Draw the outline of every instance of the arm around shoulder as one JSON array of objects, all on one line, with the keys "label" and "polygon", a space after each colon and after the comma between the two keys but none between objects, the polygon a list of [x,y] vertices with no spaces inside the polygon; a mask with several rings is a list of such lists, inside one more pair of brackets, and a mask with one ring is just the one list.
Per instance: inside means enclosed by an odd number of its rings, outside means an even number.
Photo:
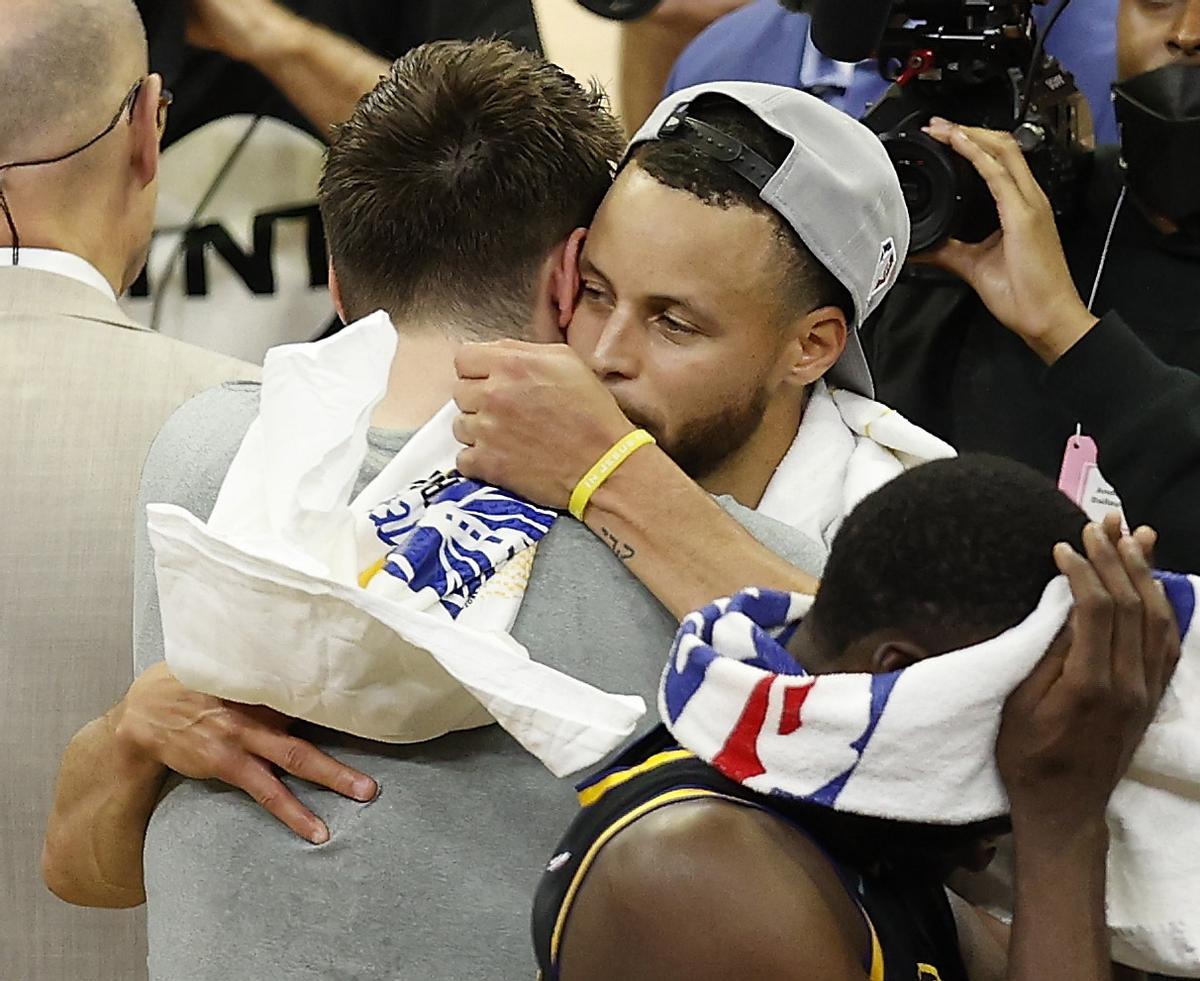
[{"label": "arm around shoulder", "polygon": [[69,743],[60,770],[42,851],[42,876],[47,887],[62,900],[80,906],[119,908],[134,907],[145,901],[141,850],[146,828],[167,772],[165,766],[137,752],[119,733],[125,700],[109,712],[83,727]]},{"label": "arm around shoulder", "polygon": [[166,674],[152,552],[145,531],[145,505],[150,502],[175,503],[206,519],[225,473],[258,407],[258,385],[234,383],[203,391],[176,410],[157,435],[144,465],[135,527],[134,618],[134,657],[137,680],[122,700],[103,716],[87,724],[71,740],[62,760],[42,854],[43,880],[61,899],[81,906],[132,907],[144,902],[141,856],[145,831],[168,769],[133,743],[126,713],[142,692],[170,686],[156,674]]},{"label": "arm around shoulder", "polygon": [[[823,561],[821,549],[799,533],[735,504],[731,506],[748,516],[749,531],[700,486],[695,483],[656,446],[636,452],[593,496],[583,518],[588,527],[601,538],[668,610],[679,619],[712,601],[751,586],[815,594],[817,578],[788,559],[805,562],[814,573]],[[782,557],[758,539],[759,535],[790,555]]]}]

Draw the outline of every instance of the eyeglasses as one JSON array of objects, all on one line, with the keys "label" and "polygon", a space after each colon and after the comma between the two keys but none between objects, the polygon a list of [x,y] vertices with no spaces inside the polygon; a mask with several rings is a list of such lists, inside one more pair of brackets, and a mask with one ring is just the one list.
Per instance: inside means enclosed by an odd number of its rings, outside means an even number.
[{"label": "eyeglasses", "polygon": [[[5,171],[14,169],[38,167],[59,163],[84,152],[89,149],[113,131],[127,114],[132,124],[133,109],[148,78],[143,76],[130,90],[121,103],[111,120],[101,132],[83,144],[65,153],[49,158],[0,164],[0,210],[3,214],[12,238],[12,262],[14,266],[19,264],[20,241],[16,226],[3,190],[2,178]],[[163,89],[159,98],[157,113],[157,124],[160,134],[164,128],[168,109],[174,100],[170,90]]]}]

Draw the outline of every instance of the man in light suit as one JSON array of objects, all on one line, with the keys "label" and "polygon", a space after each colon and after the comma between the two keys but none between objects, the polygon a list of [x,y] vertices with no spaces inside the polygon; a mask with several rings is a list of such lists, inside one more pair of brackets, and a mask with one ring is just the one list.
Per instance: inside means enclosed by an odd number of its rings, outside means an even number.
[{"label": "man in light suit", "polygon": [[5,0],[0,53],[0,667],[0,864],[6,901],[0,924],[0,977],[44,981],[135,981],[146,973],[142,913],[84,912],[57,901],[42,885],[38,869],[42,835],[59,757],[71,734],[117,699],[131,681],[131,557],[135,497],[141,465],[155,433],[173,409],[193,394],[228,379],[255,377],[254,367],[150,333],[124,315],[115,300],[140,272],[148,248],[156,202],[159,140],[167,103],[159,76],[149,74],[145,34],[132,0]]}]

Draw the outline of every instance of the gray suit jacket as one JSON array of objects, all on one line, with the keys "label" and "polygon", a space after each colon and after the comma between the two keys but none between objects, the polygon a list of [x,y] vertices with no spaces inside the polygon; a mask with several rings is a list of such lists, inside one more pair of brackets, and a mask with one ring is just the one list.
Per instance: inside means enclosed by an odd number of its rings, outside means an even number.
[{"label": "gray suit jacket", "polygon": [[135,501],[141,467],[154,435],[174,408],[197,392],[230,379],[258,378],[259,368],[155,334],[134,323],[107,296],[73,279],[38,270],[0,267],[0,722],[0,892],[6,898],[0,924],[0,978],[28,981],[135,981],[146,976],[143,912],[80,910],[58,901],[40,882],[41,843],[59,759],[72,733],[118,701],[132,679],[131,575]]}]

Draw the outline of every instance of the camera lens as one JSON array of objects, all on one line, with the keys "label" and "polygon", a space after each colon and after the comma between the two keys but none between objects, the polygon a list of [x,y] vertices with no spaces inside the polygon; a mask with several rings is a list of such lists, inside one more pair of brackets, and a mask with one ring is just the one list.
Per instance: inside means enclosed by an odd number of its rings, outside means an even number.
[{"label": "camera lens", "polygon": [[960,223],[962,198],[958,170],[948,155],[948,151],[923,133],[898,132],[883,135],[882,140],[897,172],[909,212],[911,225],[910,251],[915,253],[933,247],[952,234]]},{"label": "camera lens", "polygon": [[897,171],[908,210],[911,215],[925,215],[929,213],[935,196],[934,187],[929,178],[926,168],[918,161],[903,160],[903,162],[897,161]]},{"label": "camera lens", "polygon": [[896,169],[909,211],[911,226],[910,253],[921,252],[936,246],[949,237],[975,242],[983,240],[999,226],[995,205],[985,184],[970,164],[952,150],[920,132],[897,131],[883,134],[881,139]]}]

